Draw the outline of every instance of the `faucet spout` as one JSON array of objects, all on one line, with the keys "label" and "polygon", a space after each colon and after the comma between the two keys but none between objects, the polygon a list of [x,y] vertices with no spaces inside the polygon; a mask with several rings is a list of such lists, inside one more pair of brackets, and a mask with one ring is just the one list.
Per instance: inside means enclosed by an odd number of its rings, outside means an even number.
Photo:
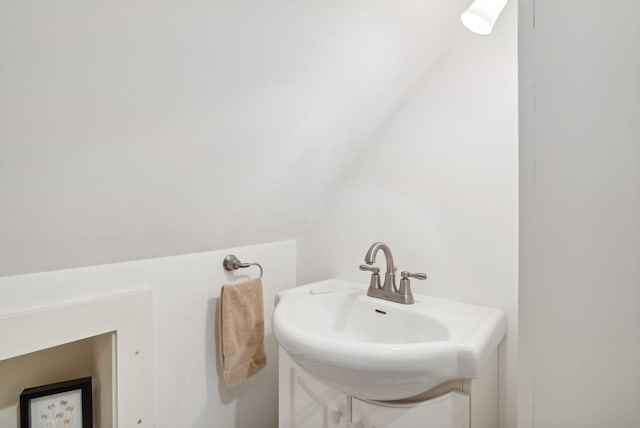
[{"label": "faucet spout", "polygon": [[395,274],[396,268],[394,264],[393,257],[390,249],[384,242],[376,242],[370,247],[365,256],[365,263],[372,265],[375,261],[377,253],[381,250],[384,253],[386,262],[386,269],[385,278],[383,286],[383,290],[390,290],[397,291],[397,287],[395,283]]}]

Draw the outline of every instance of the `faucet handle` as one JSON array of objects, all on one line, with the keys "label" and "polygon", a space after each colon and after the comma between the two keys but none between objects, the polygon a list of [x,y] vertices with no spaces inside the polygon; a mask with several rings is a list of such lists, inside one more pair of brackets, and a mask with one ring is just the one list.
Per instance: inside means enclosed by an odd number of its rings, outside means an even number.
[{"label": "faucet handle", "polygon": [[411,290],[409,278],[413,278],[423,280],[427,279],[427,275],[423,273],[411,273],[407,271],[402,271],[399,289],[399,293],[403,296],[404,303],[409,304],[414,304],[414,298]]},{"label": "faucet handle", "polygon": [[380,269],[378,267],[366,265],[367,264],[364,264],[359,266],[359,269],[363,271],[368,271],[373,273],[374,274],[379,274]]},{"label": "faucet handle", "polygon": [[366,265],[367,264],[359,265],[359,269],[363,271],[367,271],[372,272],[372,274],[370,280],[369,288],[370,290],[374,289],[376,290],[381,288],[380,282],[380,278],[379,273],[380,269],[378,267]]},{"label": "faucet handle", "polygon": [[402,271],[401,274],[401,279],[416,278],[414,279],[425,280],[427,279],[427,275],[423,273],[411,273],[407,271]]}]

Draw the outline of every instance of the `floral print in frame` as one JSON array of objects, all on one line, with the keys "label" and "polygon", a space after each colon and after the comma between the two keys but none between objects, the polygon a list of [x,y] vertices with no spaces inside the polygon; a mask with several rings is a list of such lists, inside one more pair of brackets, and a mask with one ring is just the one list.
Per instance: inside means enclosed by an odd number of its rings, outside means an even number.
[{"label": "floral print in frame", "polygon": [[91,378],[87,377],[28,389],[24,390],[20,397],[20,428],[89,428],[93,427]]}]

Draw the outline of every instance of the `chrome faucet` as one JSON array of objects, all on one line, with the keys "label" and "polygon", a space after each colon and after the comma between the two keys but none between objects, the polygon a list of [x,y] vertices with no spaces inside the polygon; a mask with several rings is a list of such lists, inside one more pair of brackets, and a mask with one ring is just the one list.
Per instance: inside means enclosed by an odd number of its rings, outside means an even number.
[{"label": "chrome faucet", "polygon": [[[402,276],[399,289],[396,285],[395,273],[397,268],[395,266],[390,248],[385,244],[381,242],[376,242],[370,247],[365,256],[365,264],[359,266],[360,270],[372,272],[369,288],[367,294],[369,296],[383,299],[405,304],[413,304],[414,300],[410,286],[409,278],[414,278],[422,280],[427,278],[426,274],[420,273],[412,273],[405,271],[401,272]],[[381,287],[380,283],[379,268],[372,266],[375,261],[377,253],[381,250],[385,254],[386,268],[384,283]]]}]

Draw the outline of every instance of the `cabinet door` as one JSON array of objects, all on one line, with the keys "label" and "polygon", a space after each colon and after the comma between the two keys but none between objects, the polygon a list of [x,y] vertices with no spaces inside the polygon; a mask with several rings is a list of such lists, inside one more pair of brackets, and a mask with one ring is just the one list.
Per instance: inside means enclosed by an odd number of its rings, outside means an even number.
[{"label": "cabinet door", "polygon": [[280,379],[279,383],[280,393],[280,428],[347,428],[348,421],[347,406],[348,399],[347,395],[323,384],[301,368],[281,349],[280,354]]},{"label": "cabinet door", "polygon": [[467,394],[461,392],[453,391],[430,400],[419,403],[403,404],[375,403],[352,398],[352,419],[351,428],[469,428],[469,398]]},{"label": "cabinet door", "polygon": [[291,392],[292,422],[291,428],[347,428],[347,396],[339,391],[324,385],[298,367],[291,367],[292,393]]}]

